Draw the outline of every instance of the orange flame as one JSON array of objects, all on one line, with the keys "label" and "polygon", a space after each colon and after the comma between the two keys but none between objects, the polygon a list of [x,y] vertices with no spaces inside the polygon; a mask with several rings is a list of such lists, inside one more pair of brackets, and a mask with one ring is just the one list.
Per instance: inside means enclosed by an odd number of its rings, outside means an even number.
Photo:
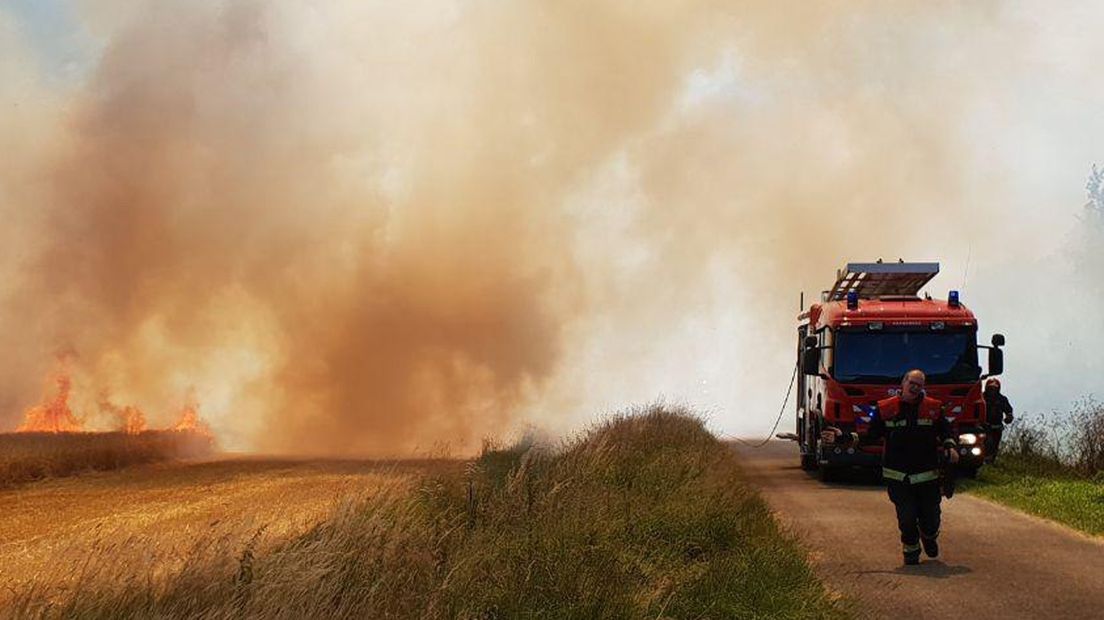
[{"label": "orange flame", "polygon": [[147,425],[145,414],[138,407],[131,405],[121,407],[112,403],[106,392],[101,395],[99,405],[101,409],[114,414],[118,421],[118,430],[128,434],[137,434],[147,430]]},{"label": "orange flame", "polygon": [[28,409],[25,413],[24,422],[17,428],[15,432],[83,432],[82,422],[75,417],[68,404],[68,400],[71,389],[71,379],[67,373],[59,372],[55,379],[58,391],[54,397]]},{"label": "orange flame", "polygon": [[145,416],[141,410],[133,406],[126,406],[119,411],[119,416],[121,424],[121,430],[128,434],[137,434],[146,430],[147,426]]},{"label": "orange flame", "polygon": [[198,411],[199,407],[198,403],[195,398],[194,394],[189,394],[185,404],[181,410],[178,421],[173,425],[172,430],[181,431],[190,431],[209,436],[213,435],[208,425],[200,419]]},{"label": "orange flame", "polygon": [[[88,432],[83,428],[84,420],[75,416],[69,405],[72,388],[72,381],[65,358],[61,360],[61,368],[54,373],[53,381],[57,387],[56,395],[45,397],[42,403],[29,408],[25,411],[25,418],[15,431],[20,433],[37,432],[59,433],[66,432]],[[113,403],[106,391],[100,394],[99,406],[103,412],[113,414],[118,420],[118,430],[128,434],[138,434],[148,430],[146,415],[139,407],[132,405],[119,406]],[[176,422],[167,430],[192,432],[213,440],[214,436],[212,430],[199,416],[199,405],[193,390],[190,390]]]}]

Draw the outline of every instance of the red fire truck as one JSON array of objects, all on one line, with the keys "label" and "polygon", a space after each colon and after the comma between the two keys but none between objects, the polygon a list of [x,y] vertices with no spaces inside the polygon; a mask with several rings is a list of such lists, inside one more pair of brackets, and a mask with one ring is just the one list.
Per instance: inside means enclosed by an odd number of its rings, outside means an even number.
[{"label": "red fire truck", "polygon": [[[842,469],[853,467],[880,467],[882,445],[862,445],[850,448],[820,442],[820,430],[830,425],[863,436],[877,401],[898,394],[903,374],[917,367],[927,374],[927,395],[944,402],[945,414],[958,434],[960,456],[959,469],[972,476],[983,463],[985,404],[982,394],[982,380],[1002,373],[1004,336],[994,333],[990,346],[976,344],[978,325],[974,314],[961,303],[958,292],[951,290],[946,301],[918,295],[939,271],[939,263],[850,263],[838,273],[834,286],[821,294],[821,299],[799,315],[796,435],[803,469],[818,470],[822,479],[831,479]],[[988,366],[984,375],[978,361],[978,349],[988,349]]]}]

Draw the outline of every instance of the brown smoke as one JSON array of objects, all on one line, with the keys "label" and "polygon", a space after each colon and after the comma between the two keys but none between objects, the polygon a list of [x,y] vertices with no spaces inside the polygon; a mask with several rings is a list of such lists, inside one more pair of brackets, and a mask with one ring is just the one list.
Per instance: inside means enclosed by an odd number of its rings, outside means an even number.
[{"label": "brown smoke", "polygon": [[561,352],[561,325],[580,305],[571,255],[572,227],[557,209],[570,185],[639,128],[650,126],[689,63],[687,45],[695,16],[670,9],[465,6],[454,15],[419,15],[349,5],[331,9],[280,10],[257,2],[196,9],[192,3],[154,3],[112,34],[99,66],[73,102],[66,145],[48,177],[53,188],[32,267],[36,276],[14,302],[27,317],[44,308],[45,339],[74,347],[93,379],[146,410],[158,410],[195,384],[207,409],[224,408],[224,425],[262,449],[396,453],[443,442],[462,449],[497,431],[550,379]]},{"label": "brown smoke", "polygon": [[1025,23],[989,5],[898,10],[881,4],[783,7],[707,2],[405,3],[401,9],[360,2],[330,2],[307,8],[260,2],[93,4],[85,18],[106,47],[86,81],[62,93],[36,82],[28,60],[3,65],[4,75],[22,75],[27,87],[4,98],[43,104],[0,135],[7,153],[34,143],[9,177],[4,214],[14,218],[3,239],[21,251],[2,266],[5,343],[12,352],[0,396],[4,417],[27,405],[59,346],[76,351],[78,381],[152,415],[151,426],[165,426],[192,389],[224,446],[265,450],[395,455],[444,443],[462,451],[530,416],[553,426],[580,412],[668,395],[758,411],[777,400],[777,382],[787,379],[797,290],[818,291],[842,262],[879,256],[943,260],[959,270],[969,245],[979,257],[997,251],[1013,226],[976,232],[1007,206],[1011,192],[992,183],[1000,168],[979,158],[976,143],[999,132],[973,122],[988,112],[997,72],[1024,48]]}]

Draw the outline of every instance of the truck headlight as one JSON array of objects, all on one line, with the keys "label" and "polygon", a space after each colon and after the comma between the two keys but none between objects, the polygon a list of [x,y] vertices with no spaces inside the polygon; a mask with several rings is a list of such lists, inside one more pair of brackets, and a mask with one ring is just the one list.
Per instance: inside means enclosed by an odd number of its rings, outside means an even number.
[{"label": "truck headlight", "polygon": [[966,433],[959,435],[958,440],[960,444],[965,445],[974,445],[977,443],[978,439],[977,435],[972,433]]}]

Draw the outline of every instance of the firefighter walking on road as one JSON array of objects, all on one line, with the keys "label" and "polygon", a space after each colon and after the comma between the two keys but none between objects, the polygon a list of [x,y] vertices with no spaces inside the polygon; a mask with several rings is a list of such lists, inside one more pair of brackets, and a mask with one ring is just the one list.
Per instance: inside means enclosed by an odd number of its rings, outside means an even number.
[{"label": "firefighter walking on road", "polygon": [[1004,425],[1013,423],[1013,409],[1007,397],[1002,394],[1000,381],[996,377],[987,379],[985,384],[984,397],[986,404],[986,415],[985,462],[994,463],[999,451]]},{"label": "firefighter walking on road", "polygon": [[884,438],[883,469],[889,496],[895,507],[903,550],[904,564],[919,564],[921,545],[928,557],[935,558],[939,555],[938,540],[941,517],[940,455],[942,451],[952,464],[958,461],[956,441],[949,423],[944,416],[942,402],[925,396],[924,390],[926,378],[921,370],[911,370],[903,377],[901,395],[879,401],[872,417],[868,433],[861,437],[855,433],[845,434],[837,427],[827,427],[822,433],[822,440],[849,445],[863,443],[876,443]]}]

